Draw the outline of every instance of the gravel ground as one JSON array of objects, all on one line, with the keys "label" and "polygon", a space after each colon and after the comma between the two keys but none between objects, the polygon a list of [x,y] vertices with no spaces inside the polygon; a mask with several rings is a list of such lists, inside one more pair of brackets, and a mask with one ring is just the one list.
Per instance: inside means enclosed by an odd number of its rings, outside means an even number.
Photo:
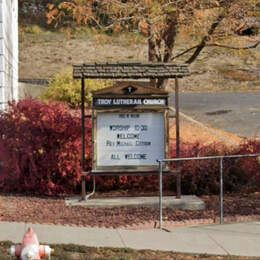
[{"label": "gravel ground", "polygon": [[[7,221],[53,224],[99,227],[114,227],[112,228],[124,227],[158,220],[158,209],[141,207],[131,208],[124,207],[116,208],[97,208],[69,207],[65,205],[64,199],[60,198],[55,199],[51,198],[28,197],[12,195],[0,195],[0,221]],[[260,219],[260,194],[257,193],[249,195],[226,196],[224,205],[225,211],[225,216],[245,215],[258,215]],[[168,221],[180,221],[196,219],[211,219],[215,220],[218,216],[218,211],[219,205],[217,196],[203,196],[202,198],[206,203],[206,210],[202,211],[185,211],[170,209],[165,209],[164,212],[165,219]]]}]

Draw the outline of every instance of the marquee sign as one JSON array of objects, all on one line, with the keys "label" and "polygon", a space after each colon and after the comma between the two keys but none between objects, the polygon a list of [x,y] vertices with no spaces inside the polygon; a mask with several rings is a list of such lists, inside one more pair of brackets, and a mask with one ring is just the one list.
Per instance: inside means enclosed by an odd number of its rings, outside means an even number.
[{"label": "marquee sign", "polygon": [[154,89],[157,93],[153,95],[151,89],[136,87],[133,95],[126,94],[125,88],[112,89],[116,94],[104,92],[107,90],[100,91],[93,95],[93,123],[94,127],[93,136],[93,171],[150,171],[157,170],[158,165],[157,160],[165,158],[167,149],[168,137],[167,111],[168,99],[168,93],[163,92],[162,90]]},{"label": "marquee sign", "polygon": [[164,150],[165,152],[164,141],[165,136],[164,127],[164,113],[148,113],[144,112],[142,113],[99,113],[97,119],[97,166],[141,166],[158,165],[156,160],[164,158]]}]

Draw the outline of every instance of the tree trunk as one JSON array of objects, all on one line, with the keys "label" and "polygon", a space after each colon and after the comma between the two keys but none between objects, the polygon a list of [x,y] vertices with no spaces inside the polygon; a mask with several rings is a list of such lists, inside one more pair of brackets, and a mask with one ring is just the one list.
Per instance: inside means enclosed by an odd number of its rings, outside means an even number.
[{"label": "tree trunk", "polygon": [[177,32],[177,28],[178,22],[177,15],[175,12],[172,14],[167,16],[166,21],[166,25],[167,23],[165,30],[164,29],[163,39],[165,43],[165,48],[163,62],[169,62],[171,59],[174,46],[176,38]]},{"label": "tree trunk", "polygon": [[[171,59],[174,47],[177,34],[178,17],[177,16],[176,12],[173,13],[169,14],[168,13],[166,20],[166,26],[162,36],[164,43],[165,48],[164,49],[163,62],[166,63],[171,61]],[[158,88],[163,88],[166,86],[167,82],[167,80],[163,79],[158,79],[157,84],[156,84]]]},{"label": "tree trunk", "polygon": [[[148,52],[148,61],[153,63],[157,61],[156,58],[156,46],[153,35],[152,34],[152,26],[150,22],[148,21]],[[150,83],[152,87],[156,87],[156,80],[155,78],[151,78],[150,81]]]}]

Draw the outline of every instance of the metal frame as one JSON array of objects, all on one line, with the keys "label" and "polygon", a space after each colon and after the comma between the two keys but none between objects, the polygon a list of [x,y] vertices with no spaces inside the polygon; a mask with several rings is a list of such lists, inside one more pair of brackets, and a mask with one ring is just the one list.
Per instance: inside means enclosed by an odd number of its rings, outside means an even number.
[{"label": "metal frame", "polygon": [[[82,132],[81,139],[81,169],[82,173],[81,194],[81,199],[85,201],[87,197],[86,192],[85,182],[85,178],[87,174],[90,174],[85,171],[85,117],[86,119],[85,112],[85,78],[86,77],[82,76],[81,81],[81,134]],[[175,111],[176,133],[176,158],[179,158],[180,154],[180,132],[179,109],[179,88],[178,77],[175,77]],[[177,168],[177,180],[176,184],[177,196],[175,197],[180,198],[181,196],[181,179],[180,172]],[[169,150],[168,146],[169,136],[167,136],[167,139],[165,148],[166,152],[166,157],[167,155]],[[169,131],[169,122],[166,122],[168,120],[165,120],[166,128],[167,126],[167,131]],[[95,118],[95,114],[93,108],[92,111],[92,118]],[[95,109],[95,111],[102,111],[102,109],[98,108],[100,109]],[[117,175],[119,174],[113,173],[109,174],[112,175]],[[93,187],[95,187],[94,182],[95,182],[93,177]],[[92,155],[93,153],[93,144],[92,146]],[[91,193],[92,195],[95,189],[95,188],[93,188],[93,192]],[[153,170],[152,174],[156,172],[156,169],[155,172]],[[107,107],[105,111],[108,111]],[[92,136],[93,134],[93,128],[92,130]],[[115,111],[114,108],[113,111]],[[150,172],[145,172],[148,173]],[[124,174],[127,175],[129,174]]]},{"label": "metal frame", "polygon": [[158,164],[159,184],[159,210],[160,214],[159,219],[159,228],[162,229],[163,223],[163,201],[162,203],[163,195],[163,188],[162,175],[163,163],[176,162],[188,161],[201,160],[215,160],[215,159],[219,160],[219,164],[220,174],[219,179],[220,177],[220,192],[219,196],[220,200],[220,224],[224,224],[224,206],[223,201],[224,203],[223,182],[223,177],[224,159],[240,158],[259,157],[260,157],[260,153],[256,154],[252,154],[236,155],[211,156],[199,157],[178,158],[177,158],[158,160]]},{"label": "metal frame", "polygon": [[122,173],[121,175],[131,175],[131,172],[141,172],[135,175],[142,175],[146,173],[152,173],[157,174],[157,165],[130,166],[106,166],[104,167],[97,165],[97,156],[98,156],[96,135],[97,135],[96,128],[97,130],[97,117],[99,113],[119,113],[117,112],[124,113],[149,113],[153,112],[158,114],[162,114],[164,123],[164,157],[167,158],[169,149],[169,129],[167,121],[168,121],[168,113],[167,109],[163,108],[157,109],[147,109],[135,107],[130,110],[129,108],[121,110],[117,109],[105,110],[93,110],[94,116],[92,119],[93,136],[92,145],[93,150],[92,157],[92,163],[93,167],[92,172],[95,174],[102,174],[102,172],[107,172],[115,175]]}]

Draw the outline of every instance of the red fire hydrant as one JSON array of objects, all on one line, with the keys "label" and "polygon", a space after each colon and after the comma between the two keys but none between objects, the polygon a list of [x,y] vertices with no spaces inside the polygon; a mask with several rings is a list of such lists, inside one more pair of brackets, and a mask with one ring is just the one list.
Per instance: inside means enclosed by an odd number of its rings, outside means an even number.
[{"label": "red fire hydrant", "polygon": [[28,229],[24,236],[21,244],[11,246],[10,250],[10,254],[17,257],[17,259],[24,260],[40,260],[44,258],[45,257],[49,257],[50,260],[50,256],[53,251],[48,245],[40,245],[36,234],[33,230],[32,228],[28,228]]}]

